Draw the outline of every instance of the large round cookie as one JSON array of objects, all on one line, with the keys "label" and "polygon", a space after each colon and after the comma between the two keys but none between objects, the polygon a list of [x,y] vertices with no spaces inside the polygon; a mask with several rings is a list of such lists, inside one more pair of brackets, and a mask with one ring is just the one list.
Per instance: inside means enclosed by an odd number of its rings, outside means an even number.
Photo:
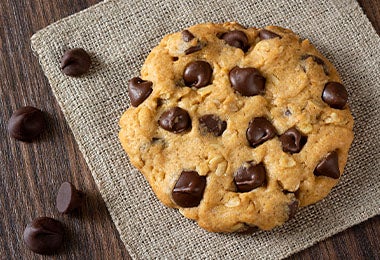
[{"label": "large round cookie", "polygon": [[250,227],[268,230],[284,223],[296,213],[297,208],[314,203],[324,198],[337,183],[346,163],[348,151],[353,138],[353,119],[347,104],[347,93],[335,68],[307,40],[303,40],[289,30],[269,25],[266,29],[245,28],[236,23],[219,24],[201,24],[167,36],[151,51],[142,68],[141,75],[129,81],[129,95],[132,106],[125,112],[120,121],[120,140],[132,163],[143,173],[159,199],[167,206],[177,208],[186,217],[197,221],[201,227],[214,232],[226,232],[243,231]]}]

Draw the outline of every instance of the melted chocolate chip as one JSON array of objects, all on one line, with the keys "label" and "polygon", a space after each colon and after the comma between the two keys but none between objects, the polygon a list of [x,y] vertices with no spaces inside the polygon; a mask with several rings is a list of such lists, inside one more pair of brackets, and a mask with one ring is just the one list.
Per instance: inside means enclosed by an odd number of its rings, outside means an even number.
[{"label": "melted chocolate chip", "polygon": [[180,176],[172,192],[172,196],[175,203],[180,206],[185,208],[194,207],[198,206],[200,202],[203,197],[204,190],[206,185],[206,177],[198,175],[197,171],[183,171]]},{"label": "melted chocolate chip", "polygon": [[45,255],[54,253],[62,246],[63,242],[64,228],[60,221],[47,217],[40,217],[35,219],[30,223],[26,227],[23,234],[23,238],[25,243],[29,249],[36,253]]},{"label": "melted chocolate chip", "polygon": [[288,203],[289,211],[288,220],[292,219],[296,214],[298,210],[299,206],[299,201],[297,200],[292,201],[289,205]]},{"label": "melted chocolate chip", "polygon": [[254,148],[268,140],[273,138],[276,134],[276,130],[272,124],[266,118],[262,117],[257,117],[250,121],[248,128],[246,132],[246,137],[251,146],[254,147]]},{"label": "melted chocolate chip", "polygon": [[84,49],[80,48],[76,48],[68,50],[61,59],[61,69],[63,73],[69,76],[76,77],[80,76],[86,73],[87,73],[90,68],[91,64],[91,59],[87,52]]},{"label": "melted chocolate chip", "polygon": [[281,38],[281,36],[275,33],[265,29],[261,29],[259,32],[259,36],[261,40],[266,40],[278,37],[279,38]]},{"label": "melted chocolate chip", "polygon": [[196,61],[190,63],[186,66],[184,71],[183,76],[186,86],[188,86],[198,88],[204,87],[210,84],[211,82],[212,75],[213,71],[211,66],[208,62],[202,61]]},{"label": "melted chocolate chip", "polygon": [[25,106],[20,108],[14,112],[9,120],[8,125],[8,131],[11,136],[16,139],[27,142],[31,142],[41,134],[45,130],[46,126],[46,122],[42,111],[34,107],[29,106]]},{"label": "melted chocolate chip", "polygon": [[242,49],[243,51],[247,51],[249,47],[248,41],[248,37],[246,35],[243,31],[235,30],[223,34],[221,37],[228,45],[238,48]]},{"label": "melted chocolate chip", "polygon": [[175,133],[179,133],[184,131],[190,128],[191,126],[191,120],[189,115],[187,111],[179,107],[173,107],[163,113],[160,117],[158,121],[158,124],[164,129],[171,132]]},{"label": "melted chocolate chip", "polygon": [[138,77],[135,77],[130,80],[129,79],[128,89],[128,93],[132,106],[136,107],[142,103],[152,92],[152,87],[153,83],[150,81],[145,81]]},{"label": "melted chocolate chip", "polygon": [[337,109],[343,109],[347,102],[348,98],[348,93],[345,87],[341,84],[337,82],[328,82],[325,86],[323,91],[322,94],[322,100],[327,103],[330,107]]},{"label": "melted chocolate chip", "polygon": [[229,76],[232,88],[233,88],[243,96],[253,96],[261,94],[264,94],[265,88],[266,79],[262,76],[258,70],[254,68],[243,68],[235,67],[230,71]]},{"label": "melted chocolate chip", "polygon": [[227,125],[226,121],[221,120],[217,115],[209,114],[202,116],[199,119],[200,126],[201,130],[201,133],[207,132],[211,133],[215,136],[220,136],[225,130],[227,126]]},{"label": "melted chocolate chip", "polygon": [[238,192],[248,192],[252,190],[265,184],[266,180],[266,171],[264,166],[261,162],[260,164],[254,165],[250,164],[241,166],[236,172],[234,177],[234,181],[237,188]]},{"label": "melted chocolate chip", "polygon": [[307,137],[302,135],[295,127],[292,127],[282,134],[279,138],[282,144],[282,148],[284,152],[294,153],[298,153],[303,147],[306,143],[307,139]]},{"label": "melted chocolate chip", "polygon": [[65,183],[62,183],[58,191],[58,193],[56,199],[56,206],[59,212],[65,214],[69,213],[81,207],[83,200],[84,194],[80,191],[75,188],[75,186],[68,182],[63,182]]},{"label": "melted chocolate chip", "polygon": [[186,49],[184,53],[187,55],[198,51],[202,49],[204,47],[199,43],[195,46],[193,46],[187,49],[187,51]]},{"label": "melted chocolate chip", "polygon": [[317,64],[322,66],[325,74],[326,75],[328,76],[329,75],[329,71],[328,67],[322,59],[314,55],[308,54],[306,54],[301,56],[301,60],[305,60],[309,58],[312,58],[315,63],[317,63]]},{"label": "melted chocolate chip", "polygon": [[195,38],[193,34],[188,30],[184,30],[183,32],[182,30],[182,38],[184,42],[189,42],[193,39]]},{"label": "melted chocolate chip", "polygon": [[339,166],[338,161],[338,153],[335,151],[331,151],[333,152],[328,153],[318,164],[314,170],[314,175],[319,176],[326,176],[334,179],[338,179],[340,176]]}]

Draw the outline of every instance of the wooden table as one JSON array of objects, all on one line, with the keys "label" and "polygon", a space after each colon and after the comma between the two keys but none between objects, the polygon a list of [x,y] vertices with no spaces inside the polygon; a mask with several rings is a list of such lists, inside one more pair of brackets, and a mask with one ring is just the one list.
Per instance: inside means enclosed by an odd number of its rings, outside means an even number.
[{"label": "wooden table", "polygon": [[[46,258],[33,253],[27,249],[22,240],[22,234],[26,224],[34,218],[40,216],[49,216],[61,220],[69,230],[68,239],[60,253],[52,257],[56,259],[126,259],[130,258],[120,238],[80,151],[57,103],[36,58],[31,51],[29,39],[33,33],[53,22],[84,9],[99,2],[99,0],[0,0],[0,144],[0,259],[42,259]],[[380,259],[380,217],[377,216],[313,246],[291,257],[293,259]],[[16,141],[7,135],[7,122],[13,111],[23,105],[35,106],[47,112],[49,125],[47,130],[37,142],[29,144]],[[88,195],[81,213],[70,216],[61,216],[55,208],[55,198],[58,187],[63,181],[70,181]],[[380,0],[359,0],[360,4],[379,34],[380,32]]]}]

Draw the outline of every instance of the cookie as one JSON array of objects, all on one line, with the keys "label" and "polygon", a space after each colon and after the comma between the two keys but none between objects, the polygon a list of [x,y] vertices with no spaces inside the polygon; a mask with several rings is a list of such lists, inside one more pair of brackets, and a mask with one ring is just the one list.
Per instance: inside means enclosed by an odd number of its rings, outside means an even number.
[{"label": "cookie", "polygon": [[128,88],[131,106],[121,117],[119,138],[132,164],[142,172],[160,201],[168,207],[178,208],[181,214],[195,221],[204,229],[214,232],[227,232],[244,231],[251,228],[269,230],[284,223],[296,214],[297,209],[317,202],[326,197],[342,175],[353,136],[353,119],[347,103],[348,94],[334,66],[306,39],[302,39],[290,30],[274,26],[262,28],[246,28],[236,23],[213,24],[209,23],[193,26],[183,31],[168,35],[151,51],[142,68],[141,75],[130,80]]}]

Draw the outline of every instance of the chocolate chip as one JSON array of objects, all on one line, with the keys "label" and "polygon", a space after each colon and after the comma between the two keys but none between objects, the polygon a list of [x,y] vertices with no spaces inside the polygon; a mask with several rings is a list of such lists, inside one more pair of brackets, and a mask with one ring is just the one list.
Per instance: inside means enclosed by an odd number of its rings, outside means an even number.
[{"label": "chocolate chip", "polygon": [[322,94],[322,100],[327,103],[330,107],[338,109],[343,109],[347,102],[348,98],[348,94],[346,88],[341,84],[337,82],[328,82],[325,86],[323,91]]},{"label": "chocolate chip", "polygon": [[182,132],[190,128],[191,126],[191,120],[189,115],[187,111],[179,107],[173,107],[163,113],[160,117],[158,121],[159,125],[166,130],[171,132],[178,133]]},{"label": "chocolate chip", "polygon": [[338,153],[335,151],[333,151],[329,153],[319,162],[314,170],[314,175],[319,176],[326,176],[334,179],[338,179],[340,176],[339,166],[338,159]]},{"label": "chocolate chip", "polygon": [[59,212],[65,214],[72,212],[72,211],[81,207],[83,200],[84,194],[80,191],[75,188],[75,186],[68,182],[63,182],[65,183],[62,183],[58,191],[58,193],[56,199],[56,206]]},{"label": "chocolate chip", "polygon": [[275,33],[265,29],[261,29],[259,32],[259,36],[261,40],[265,40],[269,39],[276,38],[276,37],[281,38],[281,36]]},{"label": "chocolate chip", "polygon": [[40,217],[35,219],[30,223],[26,227],[23,234],[23,238],[25,243],[29,249],[36,253],[45,255],[54,253],[62,246],[63,242],[64,228],[60,221],[47,217]]},{"label": "chocolate chip", "polygon": [[136,107],[142,103],[152,92],[152,87],[153,83],[150,81],[145,81],[138,77],[135,77],[128,81],[128,93],[132,106]]},{"label": "chocolate chip", "polygon": [[284,152],[294,153],[298,153],[303,147],[306,143],[307,139],[307,137],[302,135],[295,127],[292,127],[282,134],[279,138],[282,144],[282,148]]},{"label": "chocolate chip", "polygon": [[263,185],[266,181],[266,171],[264,166],[262,163],[255,165],[249,164],[251,163],[245,163],[249,165],[244,165],[239,168],[236,172],[234,176],[234,181],[237,188],[238,192],[248,192],[254,189]]},{"label": "chocolate chip", "polygon": [[206,114],[208,115],[201,116],[199,119],[200,126],[201,130],[201,133],[207,132],[211,133],[215,136],[220,136],[225,130],[227,126],[227,125],[226,121],[221,120],[217,115],[211,114]]},{"label": "chocolate chip", "polygon": [[202,49],[204,47],[199,43],[195,46],[193,46],[187,49],[187,51],[186,49],[184,53],[187,55],[198,51]]},{"label": "chocolate chip", "polygon": [[213,71],[211,66],[208,62],[202,61],[196,61],[188,64],[185,68],[183,76],[186,86],[188,86],[198,88],[204,87],[210,84],[211,82],[212,75]]},{"label": "chocolate chip", "polygon": [[326,75],[328,76],[329,74],[329,69],[328,67],[322,59],[314,55],[308,54],[306,54],[301,56],[301,60],[305,60],[309,58],[312,58],[315,63],[317,63],[317,64],[322,66],[325,74]]},{"label": "chocolate chip", "polygon": [[243,68],[235,67],[230,71],[229,76],[232,88],[244,96],[253,96],[261,94],[264,94],[265,88],[266,79],[262,76],[258,70],[254,68]]},{"label": "chocolate chip", "polygon": [[250,235],[255,233],[261,230],[256,226],[249,226],[251,225],[244,224],[244,227],[240,230],[238,231],[239,235]]},{"label": "chocolate chip", "polygon": [[27,142],[30,142],[37,137],[44,131],[46,126],[46,122],[42,111],[34,107],[29,106],[25,106],[20,108],[14,112],[9,120],[8,125],[8,131],[11,136],[16,139]]},{"label": "chocolate chip", "polygon": [[182,37],[183,41],[188,42],[189,42],[193,39],[195,38],[193,34],[188,30],[184,30],[183,32],[182,30]]},{"label": "chocolate chip", "polygon": [[80,76],[86,73],[87,73],[90,68],[91,64],[91,59],[87,52],[84,49],[80,48],[76,48],[66,51],[65,53],[61,59],[61,69],[63,73],[69,76],[76,77]]},{"label": "chocolate chip", "polygon": [[206,184],[206,177],[198,175],[197,171],[183,171],[180,176],[172,192],[172,196],[175,203],[180,206],[185,208],[194,207],[198,206],[203,196],[204,191]]},{"label": "chocolate chip", "polygon": [[292,219],[296,214],[298,210],[299,206],[299,201],[297,200],[292,201],[289,205],[288,203],[289,211],[288,220]]},{"label": "chocolate chip", "polygon": [[238,30],[234,30],[223,34],[221,37],[228,45],[238,48],[242,49],[243,51],[247,51],[249,47],[248,42],[248,38],[244,32]]},{"label": "chocolate chip", "polygon": [[256,147],[261,144],[270,139],[276,136],[276,130],[272,124],[266,118],[262,117],[257,117],[250,121],[248,128],[246,132],[246,137],[248,141],[252,147]]}]

